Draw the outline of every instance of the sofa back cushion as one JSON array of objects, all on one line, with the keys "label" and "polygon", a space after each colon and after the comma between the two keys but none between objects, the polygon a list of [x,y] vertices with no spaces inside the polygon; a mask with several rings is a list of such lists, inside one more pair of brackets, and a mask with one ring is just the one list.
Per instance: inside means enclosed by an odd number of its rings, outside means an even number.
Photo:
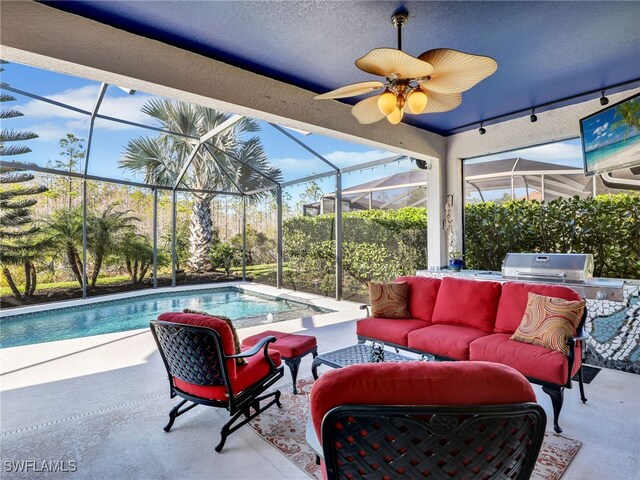
[{"label": "sofa back cushion", "polygon": [[[222,350],[225,355],[235,355],[235,349],[233,337],[230,327],[227,322],[212,316],[198,314],[178,312],[166,312],[157,317],[159,321],[183,324],[193,326],[209,328],[216,331],[220,337],[222,345]],[[227,360],[227,370],[230,380],[236,378],[236,363],[232,360]]]},{"label": "sofa back cushion", "polygon": [[406,282],[409,287],[409,309],[410,317],[416,319],[431,322],[434,308],[436,300],[441,283],[441,279],[435,278],[415,276],[404,276],[396,278],[395,282]]},{"label": "sofa back cushion", "polygon": [[361,364],[338,369],[332,369],[321,375],[312,388],[309,401],[311,416],[319,439],[321,435],[321,424],[325,414],[334,407],[341,405],[446,405],[455,406],[500,405],[514,403],[535,402],[536,398],[534,390],[524,376],[510,367],[496,363],[467,361],[463,362],[425,362],[416,361],[399,364],[390,362]]},{"label": "sofa back cushion", "polygon": [[470,280],[451,277],[445,277],[442,281],[438,293],[432,318],[432,323],[437,324],[458,325],[471,327],[489,333],[493,332],[497,308],[501,293],[501,284],[498,282]]},{"label": "sofa back cushion", "polygon": [[568,287],[560,285],[552,285],[532,284],[516,282],[506,282],[502,287],[502,293],[499,302],[495,325],[495,332],[513,334],[520,325],[524,315],[528,300],[528,295],[530,292],[540,295],[559,298],[571,301],[578,301],[582,298],[576,291]]}]

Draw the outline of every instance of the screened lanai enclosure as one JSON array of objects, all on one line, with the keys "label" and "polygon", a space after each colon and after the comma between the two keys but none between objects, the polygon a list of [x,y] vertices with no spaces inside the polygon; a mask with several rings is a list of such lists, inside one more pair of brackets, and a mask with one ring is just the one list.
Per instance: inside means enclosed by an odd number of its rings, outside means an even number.
[{"label": "screened lanai enclosure", "polygon": [[[362,295],[368,280],[390,278],[426,267],[426,175],[410,158],[257,120],[134,91],[124,86],[98,83],[39,69],[37,77],[48,81],[32,82],[34,68],[13,63],[3,65],[3,101],[15,114],[3,117],[3,127],[25,133],[19,138],[20,152],[3,148],[2,168],[4,177],[28,176],[15,186],[28,185],[33,211],[28,223],[34,234],[20,240],[35,247],[28,262],[33,273],[22,274],[25,258],[3,259],[3,298],[11,283],[21,292],[23,282],[69,289],[65,297],[91,296],[120,279],[134,289],[241,278],[343,298]],[[388,178],[414,178],[419,183],[418,196],[404,195],[397,201],[388,201],[396,189]],[[365,195],[360,192],[363,179],[368,186],[368,209],[354,208]],[[383,219],[372,210],[392,206],[397,210]],[[397,218],[410,218],[400,230],[390,225]],[[322,203],[317,218],[306,218],[304,214]]]},{"label": "screened lanai enclosure", "polygon": [[[2,247],[0,285],[3,307],[149,288],[242,279],[344,299],[366,300],[368,281],[390,279],[427,268],[427,199],[430,170],[420,169],[426,164],[390,152],[131,90],[125,85],[109,85],[17,64],[2,64],[2,124],[3,132],[1,184],[3,216],[0,228]],[[607,251],[594,250],[602,276],[637,276],[637,266],[616,259],[629,257],[636,227],[607,227],[612,220],[633,216],[637,172],[616,173],[616,182],[583,175],[578,138],[552,144],[463,161],[464,225],[464,255],[467,268],[498,270],[507,251],[592,251],[594,245],[611,245]],[[552,243],[541,227],[552,221],[560,234]]]}]

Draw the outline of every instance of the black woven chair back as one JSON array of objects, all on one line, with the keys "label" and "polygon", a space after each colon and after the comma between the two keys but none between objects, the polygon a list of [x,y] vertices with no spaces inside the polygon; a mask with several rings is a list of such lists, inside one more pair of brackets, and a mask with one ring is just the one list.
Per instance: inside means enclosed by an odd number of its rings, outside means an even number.
[{"label": "black woven chair back", "polygon": [[543,409],[539,405],[526,403],[513,405],[460,407],[432,407],[364,406],[347,405],[336,407],[325,415],[322,428],[323,447],[328,479],[381,479],[392,480],[425,479],[435,480],[498,479],[528,479],[532,473],[544,436],[546,417]]},{"label": "black woven chair back", "polygon": [[167,322],[151,321],[151,328],[163,358],[169,374],[182,380],[196,385],[211,386],[225,385],[226,367],[222,359],[222,351],[220,338],[216,331],[207,328],[190,326]]}]

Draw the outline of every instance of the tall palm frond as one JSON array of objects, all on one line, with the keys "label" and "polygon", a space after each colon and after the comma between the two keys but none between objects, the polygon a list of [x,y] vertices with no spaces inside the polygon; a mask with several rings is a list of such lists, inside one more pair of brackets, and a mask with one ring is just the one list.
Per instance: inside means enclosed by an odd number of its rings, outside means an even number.
[{"label": "tall palm frond", "polygon": [[[193,155],[192,161],[179,185],[196,190],[235,191],[237,184],[242,189],[260,188],[274,184],[241,163],[249,165],[255,169],[279,179],[280,171],[270,165],[261,143],[257,137],[245,139],[247,135],[258,130],[259,126],[255,120],[244,118],[211,138],[207,141],[208,148],[201,144],[194,153],[198,141],[191,137],[200,138],[226,121],[231,115],[210,108],[162,99],[152,99],[142,107],[142,112],[154,118],[160,127],[178,134],[174,135],[163,132],[154,137],[142,137],[131,140],[126,147],[120,166],[125,169],[144,174],[147,182],[159,185],[174,186],[188,159]],[[209,248],[213,238],[210,203],[213,198],[212,194],[197,192],[193,194],[190,236],[190,246],[191,258],[188,263],[193,269],[204,270],[210,265]],[[239,158],[241,162],[234,161],[234,157]]]}]

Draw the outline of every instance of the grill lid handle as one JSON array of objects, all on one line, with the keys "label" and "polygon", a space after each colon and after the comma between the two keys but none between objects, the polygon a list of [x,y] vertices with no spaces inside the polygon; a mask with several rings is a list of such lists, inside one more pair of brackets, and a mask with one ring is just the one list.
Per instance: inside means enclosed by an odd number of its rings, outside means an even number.
[{"label": "grill lid handle", "polygon": [[541,262],[545,262],[549,261],[550,257],[548,256],[543,256],[541,255],[536,257],[536,261]]},{"label": "grill lid handle", "polygon": [[559,278],[563,279],[567,277],[567,273],[565,272],[555,274],[551,273],[522,273],[519,271],[515,271],[517,278],[521,277],[526,278]]}]

